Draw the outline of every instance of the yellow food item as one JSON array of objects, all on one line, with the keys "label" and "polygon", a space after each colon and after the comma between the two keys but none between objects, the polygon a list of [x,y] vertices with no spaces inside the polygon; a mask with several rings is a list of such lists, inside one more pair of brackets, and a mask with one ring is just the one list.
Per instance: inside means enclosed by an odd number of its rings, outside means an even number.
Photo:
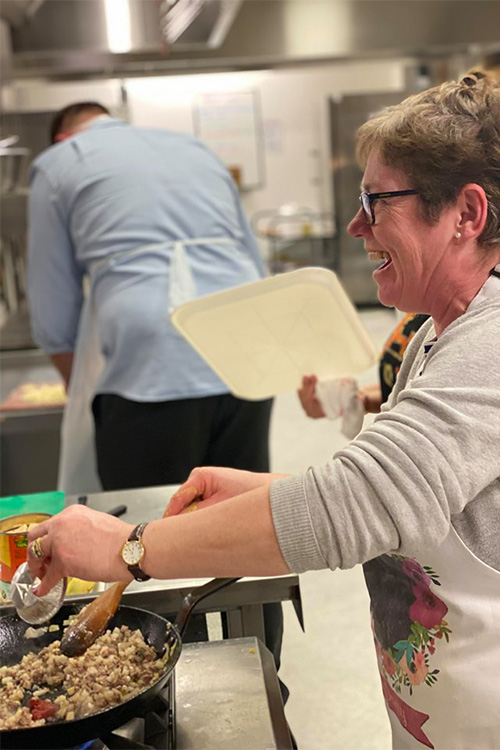
[{"label": "yellow food item", "polygon": [[86,581],[81,579],[75,578],[69,578],[68,583],[66,595],[72,595],[89,593],[93,590],[97,583],[93,581]]},{"label": "yellow food item", "polygon": [[34,384],[36,383],[28,383],[20,387],[20,398],[27,404],[42,404],[46,405],[64,403],[66,402],[66,393],[65,386],[61,383],[50,384],[46,383]]}]

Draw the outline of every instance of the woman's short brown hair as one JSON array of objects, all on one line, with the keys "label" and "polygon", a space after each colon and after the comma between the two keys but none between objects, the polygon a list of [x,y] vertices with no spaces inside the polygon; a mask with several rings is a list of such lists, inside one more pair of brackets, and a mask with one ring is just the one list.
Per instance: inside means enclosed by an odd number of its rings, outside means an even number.
[{"label": "woman's short brown hair", "polygon": [[357,155],[359,163],[364,167],[371,151],[376,149],[385,164],[406,174],[413,189],[418,190],[424,218],[433,223],[437,221],[444,207],[454,202],[463,186],[469,183],[476,183],[483,187],[488,201],[488,216],[478,243],[484,247],[497,247],[500,243],[500,85],[493,77],[481,71],[469,72],[460,82],[449,82],[411,96],[398,105],[387,108],[362,125],[357,134]]}]

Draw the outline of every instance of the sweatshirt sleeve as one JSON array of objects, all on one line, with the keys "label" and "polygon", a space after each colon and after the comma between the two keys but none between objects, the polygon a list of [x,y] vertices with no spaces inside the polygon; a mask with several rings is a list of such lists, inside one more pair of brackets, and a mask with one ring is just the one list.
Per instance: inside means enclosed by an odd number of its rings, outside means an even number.
[{"label": "sweatshirt sleeve", "polygon": [[28,293],[32,331],[34,340],[48,354],[74,351],[80,313],[83,301],[82,282],[82,270],[77,263],[66,219],[57,201],[57,192],[42,169],[35,168],[32,176],[29,203],[28,272]]},{"label": "sweatshirt sleeve", "polygon": [[407,381],[391,402],[391,407],[378,416],[373,424],[323,466],[311,467],[304,476],[278,481],[271,486],[271,506],[278,540],[287,565],[296,572],[324,568],[348,568],[388,552],[414,556],[424,549],[439,544],[449,533],[451,519],[500,476],[500,308],[498,302],[454,321],[432,347],[422,368],[412,366],[421,356],[421,337],[415,340],[407,351],[404,362]]}]

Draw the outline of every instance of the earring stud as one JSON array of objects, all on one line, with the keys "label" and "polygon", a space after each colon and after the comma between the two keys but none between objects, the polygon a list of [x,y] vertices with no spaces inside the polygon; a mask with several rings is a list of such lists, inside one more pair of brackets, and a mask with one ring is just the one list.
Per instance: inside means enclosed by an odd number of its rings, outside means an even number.
[{"label": "earring stud", "polygon": [[461,232],[457,231],[455,233],[455,237],[456,239],[460,239],[462,235]]}]

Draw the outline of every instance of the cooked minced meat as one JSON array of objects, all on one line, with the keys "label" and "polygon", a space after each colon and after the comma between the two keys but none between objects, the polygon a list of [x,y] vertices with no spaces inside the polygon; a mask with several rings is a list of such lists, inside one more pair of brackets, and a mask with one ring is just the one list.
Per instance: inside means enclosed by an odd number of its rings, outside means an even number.
[{"label": "cooked minced meat", "polygon": [[169,654],[165,653],[159,660],[153,647],[147,645],[141,632],[123,626],[112,631],[106,631],[82,656],[69,658],[60,653],[60,641],[56,640],[38,653],[27,654],[17,665],[0,667],[0,730],[40,726],[47,723],[80,718],[120,703],[141,691],[157,680],[164,671]]}]

